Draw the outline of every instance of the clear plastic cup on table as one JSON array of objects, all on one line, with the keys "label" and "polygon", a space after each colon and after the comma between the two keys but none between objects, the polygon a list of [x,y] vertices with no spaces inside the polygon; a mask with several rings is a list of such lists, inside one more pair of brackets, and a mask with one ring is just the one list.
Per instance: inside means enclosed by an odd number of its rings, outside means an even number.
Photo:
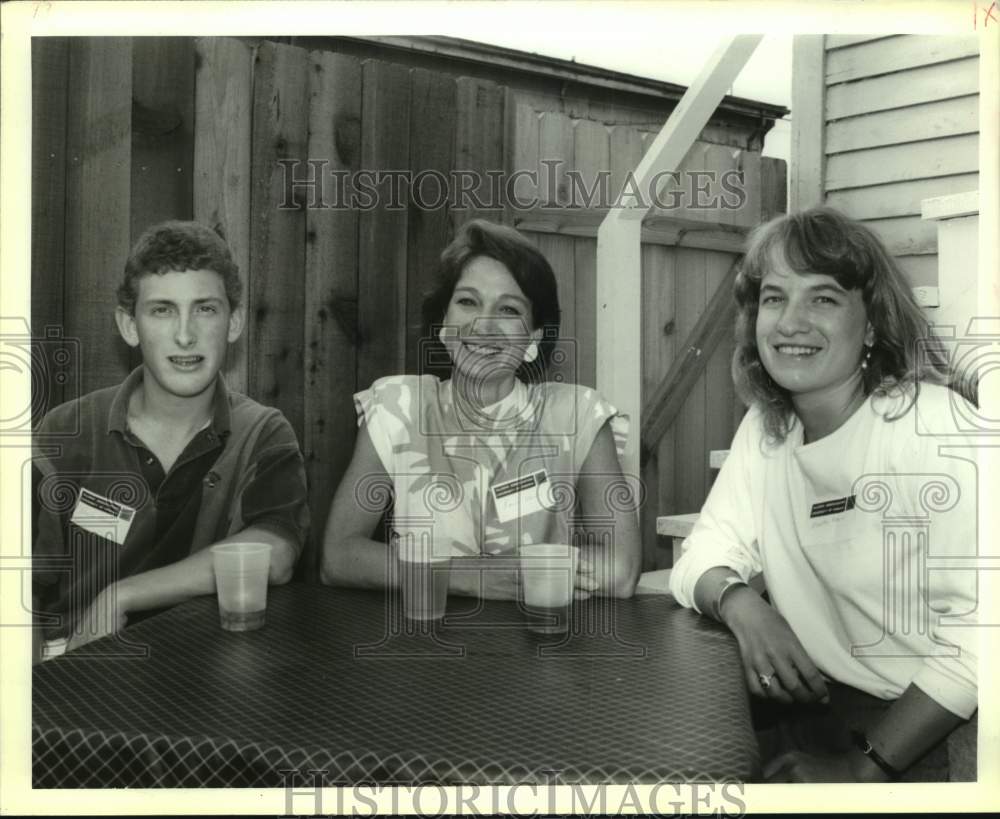
[{"label": "clear plastic cup on table", "polygon": [[560,634],[568,631],[571,619],[579,551],[578,547],[567,544],[531,544],[519,548],[522,601],[527,611],[534,616],[528,625],[532,631],[542,634]]},{"label": "clear plastic cup on table", "polygon": [[411,620],[429,622],[440,620],[445,614],[450,577],[451,555],[436,553],[430,540],[410,537],[400,537],[396,544],[400,589],[402,596],[404,616]]},{"label": "clear plastic cup on table", "polygon": [[221,627],[228,631],[249,631],[261,628],[265,622],[266,603],[271,549],[270,544],[247,542],[222,543],[211,547],[219,606]]}]

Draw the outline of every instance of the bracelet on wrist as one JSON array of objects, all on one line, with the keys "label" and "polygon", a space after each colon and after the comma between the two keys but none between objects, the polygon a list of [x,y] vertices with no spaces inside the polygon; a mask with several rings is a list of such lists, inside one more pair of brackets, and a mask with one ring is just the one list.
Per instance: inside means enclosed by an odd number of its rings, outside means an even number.
[{"label": "bracelet on wrist", "polygon": [[858,749],[880,769],[887,775],[890,781],[898,781],[903,773],[896,768],[879,754],[873,747],[865,735],[859,731],[851,731],[852,739]]},{"label": "bracelet on wrist", "polygon": [[714,617],[717,621],[722,622],[722,618],[721,611],[724,598],[735,587],[748,585],[738,576],[733,575],[726,578],[723,582],[716,597],[712,613]]}]

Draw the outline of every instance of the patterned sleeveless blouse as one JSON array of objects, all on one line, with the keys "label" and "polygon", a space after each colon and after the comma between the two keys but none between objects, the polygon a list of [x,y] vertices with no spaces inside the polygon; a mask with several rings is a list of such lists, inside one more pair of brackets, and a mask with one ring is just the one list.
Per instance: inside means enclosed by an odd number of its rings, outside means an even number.
[{"label": "patterned sleeveless blouse", "polygon": [[[454,390],[451,382],[427,375],[383,377],[354,396],[359,426],[365,423],[376,452],[392,483],[393,505],[392,519],[393,537],[429,538],[435,552],[456,556],[513,553],[519,544],[570,541],[570,521],[574,511],[578,474],[602,426],[609,423],[620,458],[628,431],[628,420],[591,388],[552,382],[526,385],[518,380],[510,395],[488,407],[473,407]],[[373,476],[354,489],[359,503],[381,511],[388,499],[384,477]],[[491,486],[509,494],[526,483],[538,501],[532,504],[516,502],[520,515],[499,514]]]}]

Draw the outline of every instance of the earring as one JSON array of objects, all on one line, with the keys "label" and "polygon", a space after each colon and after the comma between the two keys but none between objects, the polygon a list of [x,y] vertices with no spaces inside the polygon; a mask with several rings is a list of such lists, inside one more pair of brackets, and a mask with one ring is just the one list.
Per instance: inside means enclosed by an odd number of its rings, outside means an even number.
[{"label": "earring", "polygon": [[535,361],[539,353],[538,345],[536,341],[532,340],[524,352],[523,359],[525,363],[531,363]]},{"label": "earring", "polygon": [[865,356],[861,364],[862,371],[866,371],[869,367],[872,351],[872,346],[866,346],[866,351]]}]

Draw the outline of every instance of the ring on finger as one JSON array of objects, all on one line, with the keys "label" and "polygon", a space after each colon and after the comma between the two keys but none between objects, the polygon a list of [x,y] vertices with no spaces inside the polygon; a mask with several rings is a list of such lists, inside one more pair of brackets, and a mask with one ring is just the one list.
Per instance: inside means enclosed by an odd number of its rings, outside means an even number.
[{"label": "ring on finger", "polygon": [[758,673],[757,677],[762,689],[766,691],[771,687],[772,679],[776,676],[776,672],[772,672],[768,674],[762,673]]}]

